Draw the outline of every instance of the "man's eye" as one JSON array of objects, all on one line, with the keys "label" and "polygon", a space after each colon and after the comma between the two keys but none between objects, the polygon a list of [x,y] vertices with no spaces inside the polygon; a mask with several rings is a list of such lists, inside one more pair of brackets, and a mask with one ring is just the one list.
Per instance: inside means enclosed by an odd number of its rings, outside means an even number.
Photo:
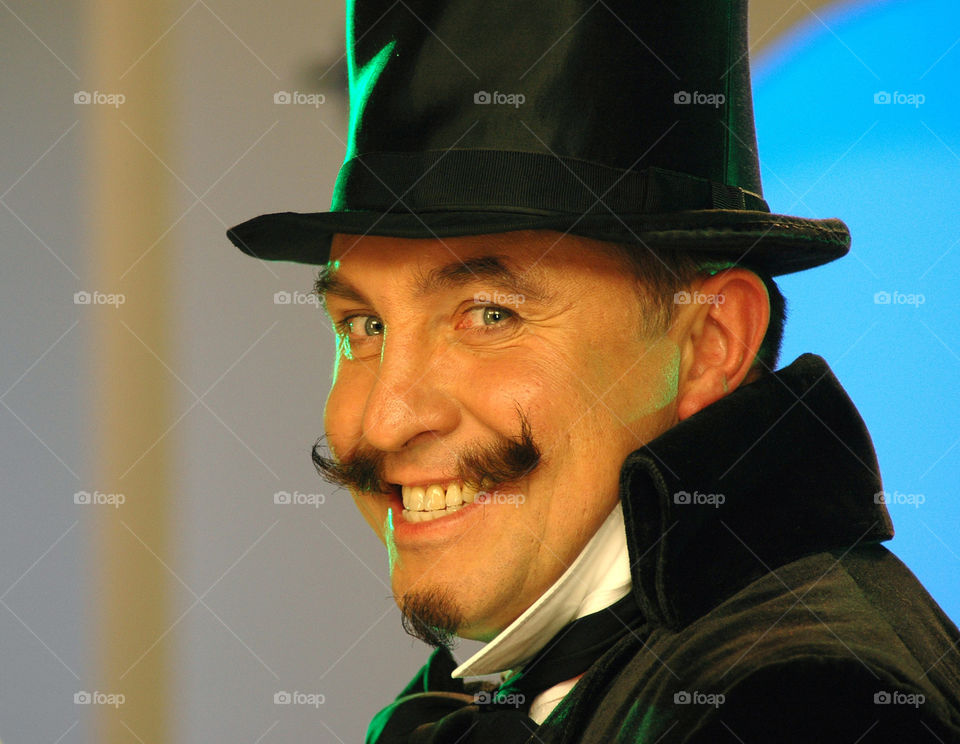
[{"label": "man's eye", "polygon": [[493,305],[481,305],[468,309],[465,314],[465,324],[459,327],[474,328],[481,330],[491,330],[508,324],[515,316],[513,312],[502,307]]},{"label": "man's eye", "polygon": [[369,315],[355,315],[349,317],[338,323],[341,332],[347,336],[354,337],[358,334],[362,336],[371,336],[382,335],[384,331],[384,325],[381,319],[375,316]]}]

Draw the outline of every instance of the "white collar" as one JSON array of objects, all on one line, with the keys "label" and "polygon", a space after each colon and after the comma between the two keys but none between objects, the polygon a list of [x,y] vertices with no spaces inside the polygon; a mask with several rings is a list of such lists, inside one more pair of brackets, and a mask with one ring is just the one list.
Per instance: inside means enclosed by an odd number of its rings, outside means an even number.
[{"label": "white collar", "polygon": [[453,671],[452,677],[480,676],[515,669],[533,657],[562,628],[571,621],[607,607],[628,594],[632,584],[622,507],[619,501],[601,526],[561,577],[512,623],[470,658]]}]

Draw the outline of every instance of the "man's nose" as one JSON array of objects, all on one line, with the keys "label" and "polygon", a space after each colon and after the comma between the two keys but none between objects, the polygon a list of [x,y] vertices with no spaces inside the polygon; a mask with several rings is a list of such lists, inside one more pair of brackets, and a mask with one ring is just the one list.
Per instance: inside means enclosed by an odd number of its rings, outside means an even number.
[{"label": "man's nose", "polygon": [[374,382],[367,399],[362,422],[364,439],[372,446],[383,451],[397,451],[417,440],[446,434],[454,430],[459,419],[459,410],[450,396],[449,383],[451,370],[444,365],[442,352],[414,337],[388,336],[384,338],[379,367],[374,369]]}]

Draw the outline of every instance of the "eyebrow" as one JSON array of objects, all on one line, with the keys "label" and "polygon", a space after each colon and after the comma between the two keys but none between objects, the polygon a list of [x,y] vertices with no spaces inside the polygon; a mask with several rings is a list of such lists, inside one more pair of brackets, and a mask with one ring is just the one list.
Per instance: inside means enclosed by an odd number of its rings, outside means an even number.
[{"label": "eyebrow", "polygon": [[[549,303],[552,298],[540,276],[535,276],[529,271],[525,274],[517,273],[505,263],[505,256],[485,255],[455,261],[424,273],[419,271],[414,278],[414,295],[419,299],[427,295],[482,282],[488,283],[497,289],[516,295],[522,295],[524,299],[543,304]],[[336,267],[322,266],[314,285],[314,291],[323,303],[329,295],[360,303],[370,303],[361,291],[339,276]]]}]

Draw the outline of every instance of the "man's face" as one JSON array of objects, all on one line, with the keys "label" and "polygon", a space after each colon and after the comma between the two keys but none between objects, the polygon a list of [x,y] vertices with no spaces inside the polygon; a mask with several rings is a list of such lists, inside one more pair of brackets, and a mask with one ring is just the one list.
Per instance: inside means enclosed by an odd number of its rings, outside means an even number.
[{"label": "man's face", "polygon": [[401,487],[389,493],[352,492],[358,508],[388,549],[393,590],[397,598],[445,598],[462,618],[456,634],[486,641],[513,621],[564,572],[617,503],[619,472],[626,455],[675,423],[679,350],[668,337],[642,338],[635,281],[619,260],[591,240],[545,230],[433,240],[337,235],[332,243],[325,304],[338,333],[334,383],[324,410],[327,441],[335,458],[348,461],[357,449],[382,455],[381,477],[393,486],[446,486],[461,479],[460,458],[472,449],[519,438],[522,412],[542,456],[536,468],[512,482],[485,484],[472,504],[423,518],[403,513]]}]

